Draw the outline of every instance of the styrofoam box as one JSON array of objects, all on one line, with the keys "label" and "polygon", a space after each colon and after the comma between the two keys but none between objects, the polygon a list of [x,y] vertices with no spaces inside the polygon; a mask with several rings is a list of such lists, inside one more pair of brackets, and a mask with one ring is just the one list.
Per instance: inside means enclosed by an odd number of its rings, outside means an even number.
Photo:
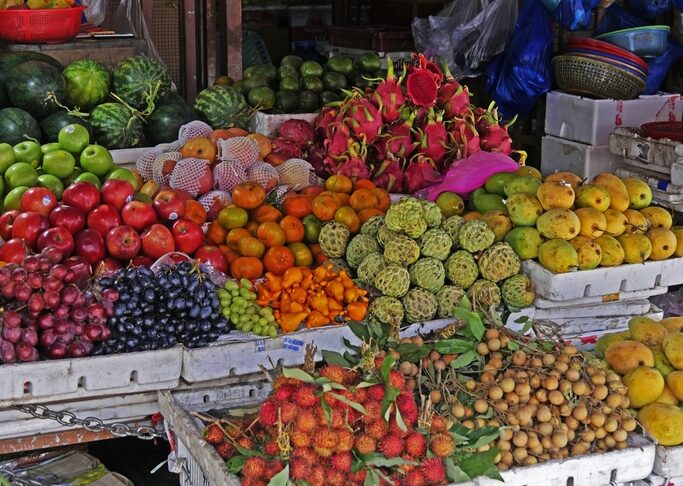
[{"label": "styrofoam box", "polygon": [[523,272],[533,281],[537,295],[551,301],[565,301],[586,297],[603,296],[626,291],[646,290],[661,286],[673,286],[683,283],[683,258],[672,258],[667,260],[657,261],[647,261],[641,264],[626,264],[613,267],[601,267],[594,269],[555,274],[544,268],[537,261],[527,260],[522,263]]},{"label": "styrofoam box", "polygon": [[183,352],[182,346],[176,346],[170,349],[103,356],[2,365],[0,369],[0,407],[22,403],[51,402],[117,394],[125,394],[175,388],[179,382]]},{"label": "styrofoam box", "polygon": [[671,477],[664,477],[653,473],[646,478],[639,480],[621,484],[618,486],[683,486],[683,476]]},{"label": "styrofoam box", "polygon": [[683,484],[683,445],[671,447],[659,446],[658,444],[657,448],[653,471],[655,474],[666,477],[679,477],[681,480],[681,484]]},{"label": "styrofoam box", "polygon": [[681,120],[683,112],[683,104],[680,94],[661,94],[642,96],[633,100],[597,100],[555,91],[547,94],[546,107],[545,132],[550,135],[591,145],[608,145],[611,133],[618,127],[638,127],[647,122]]},{"label": "styrofoam box", "polygon": [[248,127],[250,132],[255,133],[259,133],[271,138],[276,137],[279,127],[288,120],[292,119],[303,120],[312,124],[315,120],[317,116],[317,113],[283,114],[266,114],[258,111],[250,117]]},{"label": "styrofoam box", "polygon": [[645,182],[653,190],[653,196],[670,203],[676,204],[683,202],[683,186],[672,185],[668,179],[668,176],[651,171],[644,168],[630,167],[626,168],[620,168],[615,171],[616,175],[623,178],[636,178]]},{"label": "styrofoam box", "polygon": [[628,327],[624,327],[626,328],[589,331],[583,333],[572,335],[563,335],[562,338],[566,344],[570,344],[573,345],[579,349],[587,351],[594,351],[598,339],[604,335],[619,332],[628,331]]},{"label": "styrofoam box", "polygon": [[668,287],[656,287],[652,289],[624,292],[618,292],[618,293],[592,297],[583,297],[578,299],[563,301],[558,301],[548,300],[538,296],[533,304],[537,309],[569,308],[567,307],[580,306],[591,304],[595,304],[615,302],[627,302],[635,300],[647,299],[650,297],[663,294],[668,291]]},{"label": "styrofoam box", "polygon": [[680,163],[683,156],[683,143],[667,139],[654,139],[644,136],[641,132],[639,128],[618,128],[611,134],[609,143],[610,151],[614,154],[625,158],[628,165],[632,161],[636,161],[654,171],[669,173],[672,165],[676,163]]},{"label": "styrofoam box", "polygon": [[602,172],[611,172],[624,165],[623,159],[611,153],[607,145],[594,146],[550,136],[544,136],[542,140],[541,161],[541,171],[545,176],[560,171],[569,171],[585,178],[591,178]]}]

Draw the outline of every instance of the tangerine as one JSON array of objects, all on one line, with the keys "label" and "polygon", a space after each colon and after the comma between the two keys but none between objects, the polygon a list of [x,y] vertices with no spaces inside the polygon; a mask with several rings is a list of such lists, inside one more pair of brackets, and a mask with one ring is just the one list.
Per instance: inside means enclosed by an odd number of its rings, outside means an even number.
[{"label": "tangerine", "polygon": [[311,186],[304,188],[301,192],[301,194],[310,196],[314,197],[320,194],[325,191],[324,187],[316,185],[312,186]]},{"label": "tangerine", "polygon": [[288,269],[294,266],[295,262],[295,258],[293,252],[288,248],[284,246],[273,246],[267,250],[263,258],[263,262],[266,270],[276,275],[282,275]]},{"label": "tangerine", "polygon": [[185,201],[184,219],[188,219],[201,226],[206,222],[207,217],[207,213],[202,204],[197,201],[193,199],[189,199]]},{"label": "tangerine", "polygon": [[357,233],[360,228],[361,222],[358,215],[356,213],[351,207],[347,206],[343,206],[336,211],[335,216],[335,221],[345,225],[351,233]]},{"label": "tangerine", "polygon": [[362,189],[369,189],[373,190],[377,187],[373,182],[368,179],[360,179],[355,182],[354,187],[355,190]]},{"label": "tangerine", "polygon": [[277,167],[278,166],[285,162],[285,161],[289,159],[285,156],[281,154],[272,152],[263,160],[273,166]]},{"label": "tangerine", "polygon": [[238,245],[240,240],[242,239],[251,237],[251,234],[244,228],[234,228],[229,231],[226,238],[225,242],[231,249],[236,250],[238,249]]},{"label": "tangerine", "polygon": [[256,237],[259,224],[258,222],[251,220],[247,223],[247,224],[245,228],[248,230],[251,235],[252,236]]},{"label": "tangerine", "polygon": [[215,220],[210,223],[206,233],[206,236],[209,241],[214,244],[224,244],[227,236],[227,230],[222,227],[218,220]]},{"label": "tangerine", "polygon": [[252,237],[247,237],[239,240],[237,244],[237,250],[241,256],[261,258],[265,252],[265,246],[263,242],[256,238]]},{"label": "tangerine", "polygon": [[223,140],[234,137],[228,130],[224,129],[216,129],[210,134],[209,139],[215,147],[221,139]]},{"label": "tangerine", "polygon": [[264,135],[257,133],[253,133],[246,136],[248,138],[256,142],[259,149],[260,155],[260,159],[264,160],[272,151],[272,143],[270,139]]},{"label": "tangerine", "polygon": [[286,237],[285,233],[277,223],[273,222],[265,222],[260,224],[257,230],[257,238],[263,242],[268,247],[283,246],[286,242]]},{"label": "tangerine", "polygon": [[361,224],[365,223],[366,221],[375,216],[383,216],[385,213],[379,209],[375,209],[369,208],[371,209],[365,209],[359,212],[358,215]]},{"label": "tangerine", "polygon": [[268,204],[264,204],[252,211],[251,216],[258,224],[268,221],[272,221],[277,222],[281,220],[283,216],[282,212],[272,205]]},{"label": "tangerine", "polygon": [[303,240],[305,236],[305,229],[304,225],[300,219],[290,215],[283,217],[279,224],[286,236],[287,243],[291,243],[298,242]]},{"label": "tangerine", "polygon": [[224,255],[229,265],[235,260],[240,257],[239,253],[238,253],[234,250],[228,248],[228,250],[224,252]]},{"label": "tangerine", "polygon": [[248,214],[245,209],[237,207],[226,207],[219,212],[218,221],[223,228],[227,230],[244,227],[248,221]]},{"label": "tangerine", "polygon": [[225,130],[233,136],[233,137],[248,136],[249,132],[248,131],[238,127],[232,127]]},{"label": "tangerine", "polygon": [[253,257],[237,257],[230,264],[230,270],[233,278],[238,279],[245,278],[249,280],[254,280],[260,278],[263,274],[263,264],[260,259]]},{"label": "tangerine", "polygon": [[324,194],[325,193],[319,195],[313,200],[312,211],[317,218],[322,221],[329,221],[333,219],[336,211],[340,206],[337,200],[332,193]]},{"label": "tangerine", "polygon": [[378,208],[383,212],[387,211],[391,204],[391,197],[389,193],[384,189],[380,188],[373,189],[373,191],[378,201]]},{"label": "tangerine", "polygon": [[215,145],[209,138],[203,137],[199,137],[188,140],[181,148],[180,152],[183,158],[194,158],[212,161],[215,159],[217,154]]},{"label": "tangerine", "polygon": [[292,251],[295,261],[295,266],[300,267],[311,267],[313,263],[313,255],[311,251],[307,245],[303,243],[299,242],[288,244],[288,248]]},{"label": "tangerine", "polygon": [[305,195],[290,194],[285,197],[282,205],[284,214],[293,216],[301,219],[312,213],[312,207],[313,199],[311,196]]},{"label": "tangerine", "polygon": [[350,204],[350,195],[345,193],[333,193],[334,198],[335,197],[338,202],[340,207],[345,206],[349,206]]},{"label": "tangerine", "polygon": [[338,174],[329,177],[325,182],[325,189],[328,191],[340,193],[345,193],[349,194],[353,192],[353,181],[348,177],[344,175]]},{"label": "tangerine", "polygon": [[377,197],[373,189],[358,189],[351,194],[349,204],[354,210],[358,212],[364,209],[370,209],[379,207],[379,202]]},{"label": "tangerine", "polygon": [[264,188],[260,185],[254,182],[249,181],[238,184],[232,191],[232,198],[235,205],[241,208],[248,209],[248,210],[255,209],[260,206],[264,202],[266,195]]}]

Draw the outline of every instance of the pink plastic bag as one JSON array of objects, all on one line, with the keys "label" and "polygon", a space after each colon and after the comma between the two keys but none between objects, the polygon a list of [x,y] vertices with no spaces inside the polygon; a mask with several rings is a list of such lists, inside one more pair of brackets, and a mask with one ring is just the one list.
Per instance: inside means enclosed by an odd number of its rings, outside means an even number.
[{"label": "pink plastic bag", "polygon": [[501,172],[514,172],[520,168],[519,164],[505,154],[498,152],[486,152],[482,151],[462,160],[454,162],[448,170],[443,181],[439,184],[426,188],[419,192],[420,197],[433,201],[443,192],[454,192],[466,198],[475,190],[484,186],[485,182],[491,175]]}]

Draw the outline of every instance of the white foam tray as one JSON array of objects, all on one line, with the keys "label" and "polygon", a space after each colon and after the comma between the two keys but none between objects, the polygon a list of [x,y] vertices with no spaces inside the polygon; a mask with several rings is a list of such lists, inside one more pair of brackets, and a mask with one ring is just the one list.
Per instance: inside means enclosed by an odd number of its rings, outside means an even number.
[{"label": "white foam tray", "polygon": [[0,408],[21,403],[52,402],[117,394],[126,394],[174,388],[178,385],[182,363],[183,349],[180,345],[170,349],[114,355],[60,360],[43,361],[5,365],[0,366]]},{"label": "white foam tray", "polygon": [[616,170],[616,176],[623,177],[636,178],[644,181],[653,191],[653,197],[656,193],[658,198],[671,202],[683,202],[683,187],[675,185],[671,183],[668,176],[656,173],[642,168],[631,167],[629,168],[621,168]]},{"label": "white foam tray", "polygon": [[609,317],[645,314],[650,310],[650,302],[646,299],[621,302],[590,304],[559,307],[548,309],[535,309],[534,318],[539,319],[553,320],[557,319]]},{"label": "white foam tray", "polygon": [[623,160],[610,152],[608,145],[589,145],[551,136],[544,136],[542,140],[540,169],[543,175],[548,175],[560,171],[567,171],[572,172],[584,178],[592,178],[601,172],[613,172],[617,168],[623,166]]},{"label": "white foam tray", "polygon": [[621,484],[618,486],[683,486],[683,476],[673,477],[663,477],[659,475],[652,473],[648,477],[641,480]]},{"label": "white foam tray", "polygon": [[589,351],[594,351],[598,339],[602,336],[610,333],[628,331],[628,328],[623,328],[621,329],[613,329],[593,331],[589,331],[584,333],[572,335],[563,335],[562,337],[565,341],[565,343],[573,345],[582,350]]},{"label": "white foam tray", "polygon": [[672,447],[658,446],[657,445],[656,454],[653,471],[657,475],[665,477],[678,477],[682,485],[683,483],[683,445]]},{"label": "white foam tray", "polygon": [[539,297],[535,300],[534,306],[538,309],[545,309],[562,308],[592,304],[619,302],[627,302],[635,300],[647,299],[650,297],[663,294],[668,291],[668,287],[656,287],[652,289],[624,292],[620,292],[603,296],[587,297],[564,301],[557,301],[549,300]]},{"label": "white foam tray", "polygon": [[273,139],[277,136],[279,128],[285,121],[292,119],[296,119],[305,121],[311,124],[314,122],[318,114],[314,113],[284,114],[268,114],[260,112],[256,112],[250,117],[248,127],[250,132],[262,134]]},{"label": "white foam tray", "polygon": [[611,134],[609,144],[610,152],[616,155],[623,157],[628,164],[631,161],[636,161],[652,170],[665,173],[670,173],[672,165],[680,163],[683,156],[683,143],[678,142],[667,139],[654,139],[644,136],[640,130],[636,128],[618,128]]},{"label": "white foam tray", "polygon": [[672,258],[661,261],[647,261],[641,264],[626,264],[615,267],[601,267],[591,270],[576,271],[559,274],[555,274],[542,267],[538,262],[531,260],[524,261],[522,267],[524,272],[533,282],[537,295],[545,299],[555,301],[564,301],[588,297],[602,296],[622,292],[645,290],[661,286],[671,286],[683,283],[683,258]]}]

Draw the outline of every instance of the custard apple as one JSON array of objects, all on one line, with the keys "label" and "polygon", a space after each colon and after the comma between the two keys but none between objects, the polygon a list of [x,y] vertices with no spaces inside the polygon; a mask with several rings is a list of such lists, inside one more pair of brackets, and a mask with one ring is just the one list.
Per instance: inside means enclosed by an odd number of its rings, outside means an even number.
[{"label": "custard apple", "polygon": [[455,316],[454,309],[460,307],[463,299],[466,296],[465,291],[458,287],[450,285],[445,285],[436,295],[438,306],[438,318],[450,318]]},{"label": "custard apple", "polygon": [[438,291],[443,287],[445,280],[445,272],[442,262],[435,258],[422,258],[410,267],[409,271],[412,284],[434,293]]},{"label": "custard apple", "polygon": [[344,270],[351,276],[351,269],[345,259],[341,258],[329,258],[324,264],[332,265],[332,269],[337,272]]},{"label": "custard apple", "polygon": [[501,292],[503,301],[510,307],[518,309],[524,308],[533,305],[536,296],[532,282],[525,274],[517,274],[505,280],[501,286]]},{"label": "custard apple", "polygon": [[350,234],[348,228],[343,224],[333,221],[322,226],[319,236],[319,242],[321,251],[330,258],[344,258]]},{"label": "custard apple", "polygon": [[409,214],[420,214],[423,218],[423,210],[419,200],[413,197],[405,197],[389,207],[385,215],[385,224],[393,231],[399,232],[404,230]]},{"label": "custard apple", "polygon": [[384,225],[384,216],[374,216],[369,219],[361,226],[360,233],[375,237],[380,227]]},{"label": "custard apple", "polygon": [[460,241],[459,236],[461,227],[465,222],[461,216],[457,215],[453,215],[442,222],[441,228],[448,233],[452,241],[454,249],[460,248]]},{"label": "custard apple", "polygon": [[392,240],[400,234],[390,229],[383,223],[378,229],[376,236],[378,242],[383,249],[388,242]]},{"label": "custard apple", "polygon": [[365,284],[373,284],[376,274],[381,270],[387,266],[387,262],[381,254],[377,253],[371,253],[365,257],[356,270],[358,280]]},{"label": "custard apple", "polygon": [[446,262],[445,267],[446,273],[448,280],[456,286],[466,290],[475,282],[479,274],[478,266],[474,258],[470,253],[460,249],[451,255]]},{"label": "custard apple", "polygon": [[349,265],[353,268],[358,267],[365,257],[368,255],[379,251],[379,246],[375,238],[371,236],[363,234],[358,234],[350,241],[346,249],[346,259]]},{"label": "custard apple", "polygon": [[384,295],[392,297],[401,297],[406,294],[410,286],[410,275],[408,270],[399,265],[390,264],[378,272],[374,280],[374,285],[376,289]]},{"label": "custard apple", "polygon": [[420,248],[416,241],[404,235],[399,235],[387,243],[384,249],[384,256],[388,263],[391,263],[403,265],[410,265],[416,262],[420,255]]},{"label": "custard apple", "polygon": [[422,256],[436,258],[441,261],[445,261],[451,253],[452,241],[447,232],[441,229],[428,229],[420,239],[420,251]]},{"label": "custard apple", "polygon": [[495,238],[495,234],[491,228],[484,222],[479,220],[473,220],[464,223],[460,229],[459,238],[460,246],[471,253],[476,253],[484,250],[490,247],[494,242]]},{"label": "custard apple", "polygon": [[385,296],[380,296],[371,302],[368,308],[368,316],[376,319],[382,323],[387,324],[399,324],[403,321],[404,315],[404,311],[403,306],[399,300],[393,297]]},{"label": "custard apple", "polygon": [[443,217],[441,210],[437,204],[433,202],[425,200],[422,200],[421,202],[424,212],[424,218],[427,224],[428,228],[439,228],[441,225]]},{"label": "custard apple", "polygon": [[403,231],[411,238],[416,239],[420,237],[425,233],[428,228],[426,220],[424,218],[424,214],[421,210],[420,212],[411,213],[406,216],[405,221],[404,227]]},{"label": "custard apple", "polygon": [[406,321],[412,323],[428,321],[434,318],[438,309],[438,303],[435,295],[427,290],[419,288],[412,288],[401,300],[404,308]]},{"label": "custard apple", "polygon": [[483,279],[479,279],[468,289],[467,294],[475,310],[483,308],[487,309],[492,306],[498,307],[501,303],[501,292],[498,286],[493,282]]},{"label": "custard apple", "polygon": [[486,250],[479,258],[478,263],[481,276],[494,282],[498,282],[519,273],[521,266],[521,261],[511,246],[507,243],[500,243],[495,244]]}]

